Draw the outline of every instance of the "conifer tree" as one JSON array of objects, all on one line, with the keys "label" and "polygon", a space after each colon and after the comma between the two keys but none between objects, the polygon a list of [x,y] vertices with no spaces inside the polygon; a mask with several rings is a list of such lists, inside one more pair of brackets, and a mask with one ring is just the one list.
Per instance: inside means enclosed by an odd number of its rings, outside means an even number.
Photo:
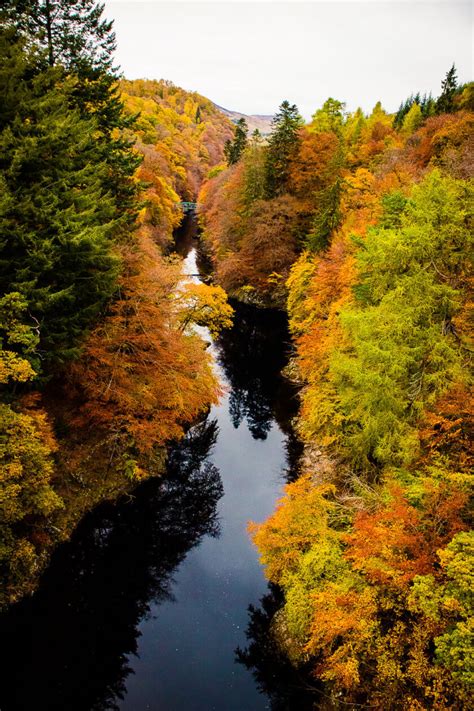
[{"label": "conifer tree", "polygon": [[454,97],[457,87],[457,79],[455,66],[454,63],[446,75],[446,76],[441,85],[442,89],[442,92],[436,103],[436,113],[450,113],[454,111]]},{"label": "conifer tree", "polygon": [[0,109],[0,296],[12,292],[20,293],[28,304],[29,319],[37,323],[40,340],[38,347],[43,363],[62,361],[75,355],[78,342],[105,302],[114,293],[119,262],[112,252],[112,240],[120,221],[113,196],[104,189],[110,167],[96,148],[97,119],[82,117],[79,110],[69,108],[68,103],[75,82],[71,79],[65,80],[60,69],[51,67],[39,73],[35,73],[36,59],[26,54],[23,42],[12,28],[0,34],[0,93],[7,99]]},{"label": "conifer tree", "polygon": [[304,122],[298,111],[297,107],[285,100],[281,105],[279,111],[273,119],[273,130],[269,139],[266,160],[266,185],[265,192],[268,199],[281,195],[286,190],[289,173],[289,164],[296,151],[299,140],[298,132]]},{"label": "conifer tree", "polygon": [[93,70],[113,74],[112,54],[116,47],[115,35],[112,29],[112,22],[102,19],[104,5],[97,4],[94,0],[6,0],[5,13],[8,20],[33,39],[37,45],[45,50],[49,65],[61,64],[68,71],[80,72]]},{"label": "conifer tree", "polygon": [[228,140],[225,145],[224,152],[229,166],[238,162],[247,146],[248,140],[247,138],[248,128],[245,118],[241,117],[237,122],[233,141]]},{"label": "conifer tree", "polygon": [[[74,87],[68,94],[69,107],[79,110],[86,117],[93,115],[96,121],[97,150],[100,154],[100,160],[105,160],[110,167],[104,177],[103,188],[115,198],[116,216],[125,227],[132,225],[136,219],[137,193],[138,186],[132,177],[142,159],[133,151],[131,141],[123,134],[133,126],[135,117],[125,115],[117,83],[119,77],[117,69],[113,65],[112,54],[115,48],[115,35],[112,30],[112,22],[102,19],[104,6],[91,0],[7,0],[1,14],[5,25],[15,27],[28,39],[30,46],[42,49],[49,65],[61,68],[66,75],[75,77]],[[38,54],[38,71],[43,68]]]}]

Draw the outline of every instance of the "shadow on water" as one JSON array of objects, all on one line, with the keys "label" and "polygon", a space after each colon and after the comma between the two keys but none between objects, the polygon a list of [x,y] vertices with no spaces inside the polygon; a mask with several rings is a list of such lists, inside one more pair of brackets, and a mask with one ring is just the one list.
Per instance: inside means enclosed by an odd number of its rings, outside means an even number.
[{"label": "shadow on water", "polygon": [[234,311],[234,326],[223,333],[217,341],[219,362],[231,387],[229,398],[229,411],[233,426],[237,429],[245,421],[253,438],[264,441],[276,421],[285,438],[286,459],[285,478],[290,482],[299,476],[299,462],[302,451],[302,444],[295,434],[292,423],[298,411],[298,387],[282,375],[290,355],[290,338],[286,315],[279,310],[263,309],[231,300]]},{"label": "shadow on water", "polygon": [[219,472],[206,458],[215,441],[217,432],[216,423],[211,421],[195,426],[178,449],[171,453],[166,481],[146,481],[129,498],[114,505],[103,505],[85,518],[76,531],[71,542],[57,551],[37,593],[13,607],[0,621],[0,632],[4,653],[0,701],[1,711],[25,711],[31,709],[54,711],[86,711],[118,708],[115,703],[124,696],[126,679],[131,670],[126,656],[137,652],[138,624],[148,614],[150,605],[170,599],[173,572],[189,550],[205,535],[217,536],[220,531],[215,508],[223,492]]},{"label": "shadow on water", "polygon": [[246,632],[247,646],[243,649],[239,647],[236,651],[236,661],[252,673],[259,690],[269,698],[271,711],[313,711],[321,708],[321,691],[311,679],[311,669],[303,665],[297,670],[282,652],[272,634],[272,626],[274,615],[281,607],[284,601],[282,593],[278,586],[269,584],[267,594],[262,597],[258,606],[249,605],[249,620]]},{"label": "shadow on water", "polygon": [[279,374],[288,361],[289,335],[287,329],[286,317],[282,312],[274,310],[260,310],[253,306],[232,301],[232,305],[235,311],[233,328],[226,332],[218,341],[219,355],[218,359],[231,386],[231,391],[229,404],[232,421],[236,429],[245,419],[251,433],[255,439],[266,439],[275,418],[284,432],[288,428],[290,419],[295,413],[295,396],[288,382]]}]

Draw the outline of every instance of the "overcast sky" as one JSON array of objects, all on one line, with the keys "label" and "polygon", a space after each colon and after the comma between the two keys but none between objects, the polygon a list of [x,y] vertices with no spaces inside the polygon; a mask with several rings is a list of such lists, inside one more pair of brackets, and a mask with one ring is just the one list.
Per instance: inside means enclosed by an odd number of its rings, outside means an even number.
[{"label": "overcast sky", "polygon": [[165,78],[186,89],[198,91],[224,107],[246,113],[273,114],[284,98],[296,103],[307,119],[329,95],[345,102],[351,111],[360,105],[367,112],[379,99],[388,111],[395,111],[401,100],[417,90],[439,94],[440,82],[453,62],[457,65],[460,82],[473,80],[472,3],[453,0],[343,1],[295,0],[284,2],[262,0],[254,2],[221,0],[210,2],[173,0],[166,2],[154,0],[106,0],[105,16],[114,20],[118,44],[116,58],[127,78]]}]

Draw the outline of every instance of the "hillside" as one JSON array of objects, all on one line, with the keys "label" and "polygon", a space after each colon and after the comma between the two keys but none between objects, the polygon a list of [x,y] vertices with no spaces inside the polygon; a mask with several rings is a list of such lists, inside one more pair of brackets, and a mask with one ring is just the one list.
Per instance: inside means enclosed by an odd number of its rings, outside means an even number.
[{"label": "hillside", "polygon": [[234,123],[236,123],[239,119],[244,118],[246,121],[249,128],[249,133],[252,133],[256,128],[265,136],[270,134],[272,129],[272,122],[273,116],[269,115],[247,115],[236,111],[232,111],[215,104],[213,105]]}]

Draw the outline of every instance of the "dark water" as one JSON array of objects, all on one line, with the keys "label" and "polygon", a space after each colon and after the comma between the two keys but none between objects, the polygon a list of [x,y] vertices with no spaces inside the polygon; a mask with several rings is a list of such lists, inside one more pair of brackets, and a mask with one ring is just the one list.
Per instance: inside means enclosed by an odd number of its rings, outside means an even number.
[{"label": "dark water", "polygon": [[[236,309],[235,325],[213,347],[219,375],[228,392],[204,421],[192,428],[185,439],[171,454],[166,478],[145,482],[133,494],[114,505],[103,505],[83,519],[71,542],[57,551],[36,595],[18,604],[0,620],[1,645],[6,656],[1,668],[0,711],[18,710],[87,711],[106,709],[173,711],[247,711],[311,708],[296,700],[295,681],[287,664],[267,642],[270,613],[279,605],[278,590],[268,590],[256,553],[246,534],[248,520],[262,521],[272,510],[286,478],[292,477],[296,448],[289,424],[296,407],[295,391],[279,376],[288,356],[288,336],[283,315],[242,305]],[[197,271],[192,229],[182,233],[178,246],[186,259],[188,274]]]}]

